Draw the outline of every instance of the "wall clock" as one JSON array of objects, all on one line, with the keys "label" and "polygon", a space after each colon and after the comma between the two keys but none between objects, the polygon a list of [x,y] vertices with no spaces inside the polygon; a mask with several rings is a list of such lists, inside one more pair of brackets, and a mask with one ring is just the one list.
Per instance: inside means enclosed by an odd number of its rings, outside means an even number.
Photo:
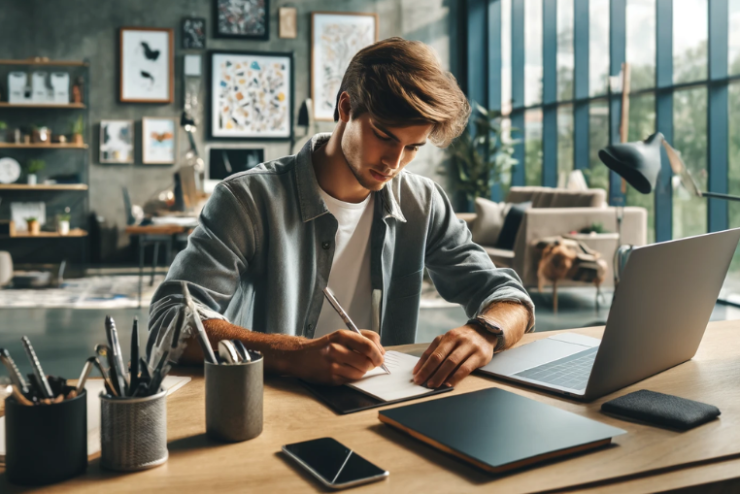
[{"label": "wall clock", "polygon": [[8,184],[13,183],[17,181],[21,174],[21,168],[19,162],[12,158],[7,157],[3,158],[0,158],[0,183]]}]

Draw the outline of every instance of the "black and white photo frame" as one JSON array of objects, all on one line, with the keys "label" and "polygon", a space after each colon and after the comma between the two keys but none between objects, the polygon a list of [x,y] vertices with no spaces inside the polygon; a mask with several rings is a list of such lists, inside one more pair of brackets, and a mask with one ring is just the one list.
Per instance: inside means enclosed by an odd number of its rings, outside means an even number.
[{"label": "black and white photo frame", "polygon": [[120,29],[119,84],[120,91],[119,100],[126,103],[172,103],[174,92],[174,61],[173,30],[164,28],[152,28],[126,27]]},{"label": "black and white photo frame", "polygon": [[260,40],[269,40],[269,0],[212,0],[214,8],[214,36],[221,38],[238,38]]},{"label": "black and white photo frame", "polygon": [[99,160],[101,164],[125,164],[134,163],[134,153],[135,131],[134,122],[131,120],[101,120],[100,127]]},{"label": "black and white photo frame", "polygon": [[184,49],[206,49],[206,18],[186,18],[182,20],[181,33],[181,47]]},{"label": "black and white photo frame", "polygon": [[214,51],[209,53],[209,110],[207,116],[209,132],[209,137],[213,139],[290,139],[292,135],[293,121],[293,92],[294,66],[292,53],[262,52],[240,52]]}]

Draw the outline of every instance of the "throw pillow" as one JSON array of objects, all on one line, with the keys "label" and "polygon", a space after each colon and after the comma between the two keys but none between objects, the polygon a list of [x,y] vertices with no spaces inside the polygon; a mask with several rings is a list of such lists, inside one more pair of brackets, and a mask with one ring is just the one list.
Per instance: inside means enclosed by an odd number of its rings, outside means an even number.
[{"label": "throw pillow", "polygon": [[483,198],[476,198],[475,205],[476,218],[473,224],[472,237],[473,242],[480,245],[494,246],[498,239],[507,213],[511,205],[507,203],[499,203]]},{"label": "throw pillow", "polygon": [[506,217],[495,247],[507,250],[513,250],[514,245],[518,231],[525,214],[526,210],[532,206],[532,202],[522,202],[524,203],[513,204],[510,209]]}]

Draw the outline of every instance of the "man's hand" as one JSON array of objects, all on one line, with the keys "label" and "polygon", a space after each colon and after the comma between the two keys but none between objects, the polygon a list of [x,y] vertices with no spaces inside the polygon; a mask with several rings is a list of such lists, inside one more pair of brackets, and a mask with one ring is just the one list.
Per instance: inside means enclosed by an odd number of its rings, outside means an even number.
[{"label": "man's hand", "polygon": [[288,369],[290,374],[308,381],[324,384],[337,385],[361,379],[366,372],[382,364],[385,351],[382,347],[377,333],[367,330],[361,330],[362,336],[348,330],[339,330],[314,340],[306,340],[302,342],[301,348],[290,352],[293,355],[286,355],[291,360]]},{"label": "man's hand", "polygon": [[435,388],[443,386],[454,386],[474,370],[488,363],[492,358],[498,337],[485,330],[466,325],[451,330],[443,335],[437,336],[423,354],[413,370],[415,384],[422,384],[426,382],[428,387]]}]

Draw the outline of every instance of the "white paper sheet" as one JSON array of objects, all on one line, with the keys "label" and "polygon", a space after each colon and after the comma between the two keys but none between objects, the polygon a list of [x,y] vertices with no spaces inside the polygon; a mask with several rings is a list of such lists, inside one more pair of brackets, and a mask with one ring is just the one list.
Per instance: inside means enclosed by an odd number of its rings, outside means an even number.
[{"label": "white paper sheet", "polygon": [[412,370],[420,358],[394,351],[387,351],[385,355],[385,363],[391,374],[387,374],[379,367],[370,371],[359,381],[347,385],[382,401],[390,401],[423,395],[434,391],[428,388],[414,384]]},{"label": "white paper sheet", "polygon": [[[104,388],[103,379],[90,379],[85,383],[85,388],[87,392],[87,414],[88,436],[88,456],[100,451],[101,447],[100,438],[100,400],[99,396]],[[191,379],[190,377],[172,376],[166,376],[161,384],[168,392],[168,396],[187,384]],[[0,417],[0,460],[4,463],[5,453],[5,417]]]}]

